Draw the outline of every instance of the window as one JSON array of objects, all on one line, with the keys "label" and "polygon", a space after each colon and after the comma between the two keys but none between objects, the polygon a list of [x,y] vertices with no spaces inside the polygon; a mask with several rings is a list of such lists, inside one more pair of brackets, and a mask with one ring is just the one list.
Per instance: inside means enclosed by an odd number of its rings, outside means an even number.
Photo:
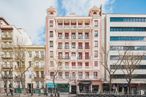
[{"label": "window", "polygon": [[87,42],[85,42],[85,49],[89,49],[89,43]]},{"label": "window", "polygon": [[58,62],[58,67],[62,67],[62,62]]},{"label": "window", "polygon": [[53,31],[50,31],[50,37],[53,37]]},{"label": "window", "polygon": [[93,73],[94,79],[97,79],[98,73],[96,72]]},{"label": "window", "polygon": [[94,41],[94,46],[97,47],[98,47],[98,41]]},{"label": "window", "polygon": [[146,38],[141,36],[118,36],[120,37],[115,36],[111,36],[110,39],[110,41],[145,41]]},{"label": "window", "polygon": [[65,52],[65,59],[69,59],[69,52]]},{"label": "window", "polygon": [[52,27],[53,27],[53,20],[50,20],[49,22],[49,26]]},{"label": "window", "polygon": [[39,88],[39,81],[36,81],[36,88]]},{"label": "window", "polygon": [[72,62],[72,68],[76,68],[76,63],[74,62]]},{"label": "window", "polygon": [[78,39],[83,39],[83,34],[81,33],[78,34]]},{"label": "window", "polygon": [[69,49],[69,43],[67,42],[65,42],[65,49]]},{"label": "window", "polygon": [[78,74],[79,79],[82,79],[83,78],[83,74],[84,73],[80,72]]},{"label": "window", "polygon": [[28,53],[30,58],[31,56],[32,58],[32,52],[30,51]]},{"label": "window", "polygon": [[82,62],[78,62],[78,68],[82,68]]},{"label": "window", "polygon": [[74,33],[72,33],[71,37],[73,38],[71,39],[76,39],[76,34]]},{"label": "window", "polygon": [[74,72],[72,72],[72,78],[75,79],[76,77],[76,73]]},{"label": "window", "polygon": [[98,32],[97,29],[94,33],[94,37],[98,37]]},{"label": "window", "polygon": [[44,71],[41,71],[41,78],[44,78]]},{"label": "window", "polygon": [[39,77],[39,71],[36,71],[36,77]]},{"label": "window", "polygon": [[89,39],[89,33],[85,33],[85,39]]},{"label": "window", "polygon": [[76,47],[76,43],[74,41],[72,44],[72,49],[75,49]]},{"label": "window", "polygon": [[85,62],[85,68],[89,68],[89,62]]},{"label": "window", "polygon": [[50,72],[50,77],[53,78],[54,74],[54,72]]},{"label": "window", "polygon": [[85,52],[85,59],[89,59],[89,52]]},{"label": "window", "polygon": [[41,55],[41,58],[44,58],[44,51],[40,51]]},{"label": "window", "polygon": [[78,59],[82,59],[82,52],[79,52],[78,55]]},{"label": "window", "polygon": [[58,38],[60,39],[64,38],[63,37],[62,33],[58,33]]},{"label": "window", "polygon": [[65,39],[69,39],[69,33],[65,33]]},{"label": "window", "polygon": [[65,68],[67,68],[68,70],[69,66],[69,62],[65,62]]},{"label": "window", "polygon": [[62,49],[62,43],[60,41],[58,44],[58,49]]},{"label": "window", "polygon": [[54,55],[52,50],[51,52],[50,50],[50,58],[51,58],[55,57],[52,55]]},{"label": "window", "polygon": [[98,61],[94,61],[94,66],[97,67],[98,67]]},{"label": "window", "polygon": [[94,58],[97,58],[98,56],[98,51],[96,51],[98,50],[94,51]]},{"label": "window", "polygon": [[50,41],[50,47],[53,47],[53,41]]},{"label": "window", "polygon": [[110,31],[113,32],[142,32],[146,31],[146,27],[110,27]]},{"label": "window", "polygon": [[78,45],[78,49],[83,49],[83,46],[81,42],[79,42]]},{"label": "window", "polygon": [[144,17],[110,17],[110,22],[146,22],[146,18]]},{"label": "window", "polygon": [[63,78],[63,75],[62,77],[63,73],[62,72],[58,72],[58,76],[59,78]]},{"label": "window", "polygon": [[89,78],[89,72],[85,72],[85,78]]},{"label": "window", "polygon": [[71,54],[72,59],[76,59],[76,54],[77,53],[73,52]]},{"label": "window", "polygon": [[69,79],[69,72],[65,72],[65,78],[68,79]]},{"label": "window", "polygon": [[58,52],[58,59],[62,59],[63,57],[62,52]]},{"label": "window", "polygon": [[94,20],[94,27],[98,27],[98,20]]},{"label": "window", "polygon": [[110,50],[146,50],[146,46],[110,46]]},{"label": "window", "polygon": [[54,67],[54,62],[52,61],[50,61],[50,67]]}]

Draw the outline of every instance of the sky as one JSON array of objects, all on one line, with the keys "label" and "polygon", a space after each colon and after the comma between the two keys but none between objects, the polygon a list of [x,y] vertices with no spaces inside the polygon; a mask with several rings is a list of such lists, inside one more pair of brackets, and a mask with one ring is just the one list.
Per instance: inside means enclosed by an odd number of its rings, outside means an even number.
[{"label": "sky", "polygon": [[19,28],[23,28],[25,31],[29,36],[34,44],[41,44],[41,45],[45,44],[45,18],[47,14],[47,8],[49,8],[51,6],[55,7],[57,10],[59,16],[65,16],[71,13],[75,13],[78,15],[87,16],[88,14],[88,10],[93,6],[98,6],[102,5],[104,14],[105,13],[121,13],[146,14],[146,0],[0,0],[0,17],[4,17],[10,24],[14,25]]}]

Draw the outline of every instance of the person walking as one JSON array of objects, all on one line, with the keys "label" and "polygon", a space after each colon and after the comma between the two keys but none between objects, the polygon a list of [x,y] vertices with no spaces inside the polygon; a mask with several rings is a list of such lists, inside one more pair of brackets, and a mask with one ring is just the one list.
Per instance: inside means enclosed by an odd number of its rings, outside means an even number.
[{"label": "person walking", "polygon": [[9,84],[9,90],[12,97],[13,95],[13,90],[12,83]]}]

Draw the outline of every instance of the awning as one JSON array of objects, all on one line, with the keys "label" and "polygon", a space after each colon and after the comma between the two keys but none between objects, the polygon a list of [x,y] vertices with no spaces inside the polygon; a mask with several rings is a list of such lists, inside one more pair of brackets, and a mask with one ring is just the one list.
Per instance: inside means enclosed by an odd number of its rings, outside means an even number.
[{"label": "awning", "polygon": [[55,83],[55,85],[52,83],[47,83],[47,87],[50,88],[54,88],[58,85]]}]

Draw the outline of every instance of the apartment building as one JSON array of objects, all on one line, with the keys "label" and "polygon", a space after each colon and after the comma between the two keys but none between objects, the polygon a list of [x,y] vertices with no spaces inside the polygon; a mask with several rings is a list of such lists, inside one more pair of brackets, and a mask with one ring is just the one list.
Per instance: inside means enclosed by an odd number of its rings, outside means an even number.
[{"label": "apartment building", "polygon": [[[1,72],[0,73],[0,89],[3,90],[5,89],[3,88],[9,88],[9,84],[12,83],[14,88],[16,89],[16,92],[21,92],[22,85],[22,81],[24,86],[24,87],[29,89],[29,92],[33,91],[32,90],[31,88],[35,89],[37,93],[38,92],[39,92],[41,88],[44,88],[44,64],[45,48],[44,46],[34,45],[32,45],[31,41],[25,32],[20,28],[16,28],[15,26],[8,24],[8,23],[4,18],[0,18],[0,37],[1,35],[0,42],[0,61],[2,65],[0,67]],[[22,77],[19,76],[23,75],[22,76]]]},{"label": "apartment building", "polygon": [[60,92],[80,93],[93,92],[98,92],[101,90],[103,81],[103,77],[102,73],[103,69],[99,64],[100,57],[100,48],[102,45],[102,32],[103,30],[101,25],[102,23],[101,11],[100,8],[98,8],[94,6],[94,7],[89,10],[89,15],[87,16],[78,16],[73,13],[68,16],[57,16],[57,11],[56,9],[52,7],[48,8],[47,12],[46,23],[46,56],[45,77],[45,81],[48,85],[49,89],[53,88],[53,79],[55,80],[55,84],[56,84]]},{"label": "apartment building", "polygon": [[[116,70],[114,69],[118,67],[112,64],[116,63],[121,57],[122,56],[124,56],[125,52],[128,52],[127,57],[128,55],[129,54],[135,56],[140,56],[140,55],[144,56],[140,62],[136,67],[134,70],[134,72],[132,74],[132,81],[131,83],[132,93],[136,93],[137,90],[146,90],[146,67],[145,63],[146,63],[145,57],[146,49],[146,15],[134,14],[107,14],[106,17],[106,47],[108,52],[109,50],[109,55],[108,62],[111,69]],[[122,72],[127,70],[125,69],[121,69],[126,67],[123,67],[129,63],[131,66],[132,67],[132,64],[136,64],[135,63],[131,63],[132,61],[130,61],[126,63],[122,63],[120,67],[119,65],[118,68],[114,74],[112,75],[113,81],[112,81],[114,89],[116,89],[120,92],[127,92],[127,86],[126,75],[129,73],[127,73]],[[128,59],[123,59],[126,60],[130,60]],[[130,69],[132,70],[134,69]]]},{"label": "apartment building", "polygon": [[[45,85],[44,82],[44,67],[45,61],[44,63],[45,52],[45,48],[44,46],[34,45],[23,45],[25,46],[21,46],[21,50],[24,50],[24,66],[22,66],[22,68],[23,70],[21,71],[28,70],[25,73],[25,79],[24,77],[25,83],[25,89],[26,87],[31,94],[31,92],[32,90],[36,92],[34,93],[40,93],[41,89],[43,89]],[[20,71],[21,67],[17,65],[14,66],[16,66],[15,69],[16,74],[19,74],[17,75],[21,74],[22,72],[20,73]],[[17,87],[15,88],[20,88],[22,87],[19,81],[18,81],[16,85]]]}]

